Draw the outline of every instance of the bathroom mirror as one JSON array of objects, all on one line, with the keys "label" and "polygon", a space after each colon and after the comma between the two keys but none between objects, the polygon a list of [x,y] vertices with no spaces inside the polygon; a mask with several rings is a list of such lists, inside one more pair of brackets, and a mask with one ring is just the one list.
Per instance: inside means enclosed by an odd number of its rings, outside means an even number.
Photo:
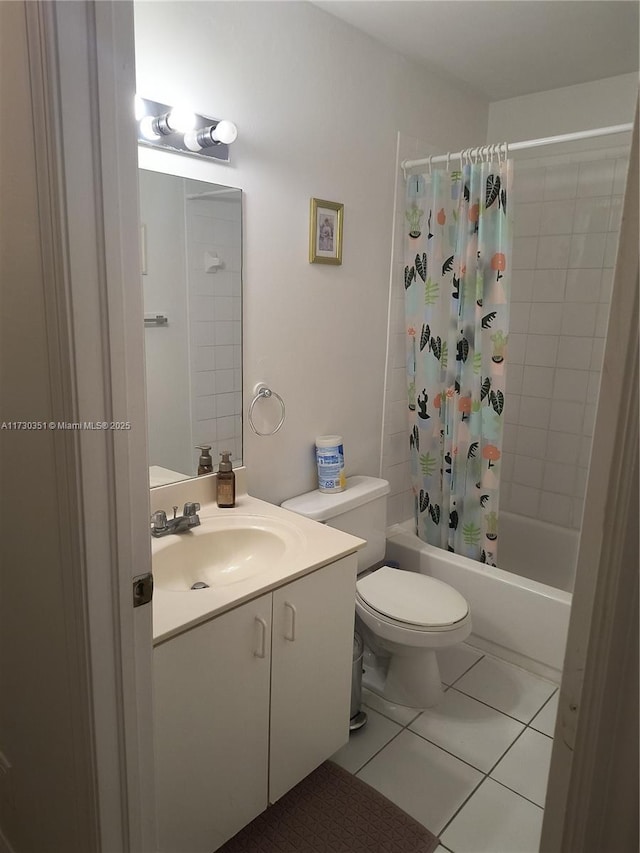
[{"label": "bathroom mirror", "polygon": [[235,466],[242,464],[242,190],[153,171],[139,169],[142,280],[144,301],[150,483],[152,487],[196,476],[200,452],[195,445],[208,444],[216,471],[220,451],[229,450]]}]

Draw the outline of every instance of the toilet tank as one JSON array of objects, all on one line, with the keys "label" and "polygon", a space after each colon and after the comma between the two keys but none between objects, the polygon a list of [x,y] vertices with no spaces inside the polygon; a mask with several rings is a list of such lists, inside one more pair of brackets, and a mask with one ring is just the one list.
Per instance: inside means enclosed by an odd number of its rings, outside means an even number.
[{"label": "toilet tank", "polygon": [[382,479],[365,476],[347,477],[345,491],[334,493],[323,493],[317,490],[289,499],[281,504],[284,508],[366,540],[368,545],[357,552],[358,562],[358,574],[384,559],[386,542],[387,498],[390,488],[388,481]]}]

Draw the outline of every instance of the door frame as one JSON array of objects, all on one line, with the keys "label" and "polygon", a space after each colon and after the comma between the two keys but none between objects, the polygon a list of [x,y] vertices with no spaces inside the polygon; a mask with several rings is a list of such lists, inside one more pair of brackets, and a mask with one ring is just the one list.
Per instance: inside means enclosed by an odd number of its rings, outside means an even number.
[{"label": "door frame", "polygon": [[[639,272],[638,249],[638,115],[636,111],[600,388],[581,531],[576,578],[558,708],[540,848],[543,853],[632,849],[627,839],[638,839],[638,723],[638,400]],[[613,838],[625,839],[616,847]]]},{"label": "door frame", "polygon": [[44,2],[25,2],[36,157],[40,227],[47,295],[47,326],[51,389],[65,421],[131,423],[131,429],[77,430],[65,434],[66,456],[59,458],[61,518],[69,534],[66,545],[75,580],[64,594],[65,617],[78,627],[68,646],[82,673],[79,702],[88,712],[88,735],[81,748],[93,770],[94,830],[98,849],[149,852],[156,850],[152,723],[152,607],[133,607],[132,579],[151,570],[142,291],[140,286],[137,178],[137,143],[133,107],[135,88],[133,5],[128,1]]}]

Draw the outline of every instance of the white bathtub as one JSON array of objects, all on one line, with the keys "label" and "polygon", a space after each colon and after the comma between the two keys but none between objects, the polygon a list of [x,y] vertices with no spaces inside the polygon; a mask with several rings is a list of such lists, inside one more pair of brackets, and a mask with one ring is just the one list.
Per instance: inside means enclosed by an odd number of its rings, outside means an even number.
[{"label": "white bathtub", "polygon": [[388,529],[386,559],[398,562],[403,569],[425,573],[446,582],[463,594],[469,603],[472,617],[473,631],[468,642],[547,677],[558,678],[562,669],[569,619],[578,541],[577,532],[503,512],[500,516],[500,548],[498,560],[505,569],[492,567],[423,543],[413,532],[413,520]]}]

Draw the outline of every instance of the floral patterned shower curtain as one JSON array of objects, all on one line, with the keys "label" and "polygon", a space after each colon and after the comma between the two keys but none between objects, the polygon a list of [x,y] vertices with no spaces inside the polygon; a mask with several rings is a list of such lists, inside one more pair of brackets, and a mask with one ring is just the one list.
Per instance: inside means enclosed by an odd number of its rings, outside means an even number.
[{"label": "floral patterned shower curtain", "polygon": [[495,566],[498,540],[498,508],[505,395],[505,374],[508,346],[509,285],[512,256],[511,243],[511,204],[512,162],[466,164],[461,171],[434,170],[432,175],[410,176],[407,185],[404,283],[407,327],[407,356],[411,475],[415,498],[416,532],[425,542]]}]

